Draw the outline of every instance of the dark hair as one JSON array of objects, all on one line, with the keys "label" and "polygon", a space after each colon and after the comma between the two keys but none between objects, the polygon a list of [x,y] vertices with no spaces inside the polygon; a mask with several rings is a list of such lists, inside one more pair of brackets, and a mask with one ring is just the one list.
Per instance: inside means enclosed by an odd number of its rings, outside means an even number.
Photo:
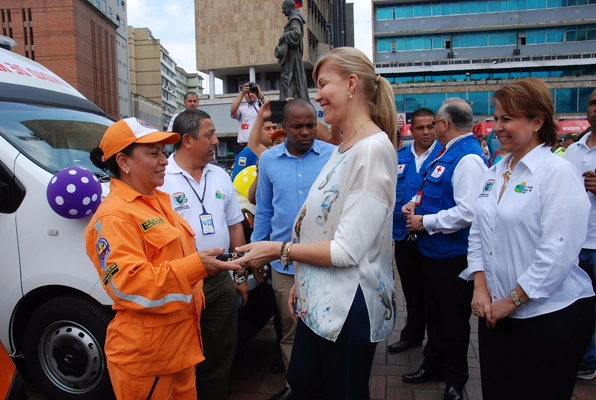
[{"label": "dark hair", "polygon": [[272,122],[271,120],[271,116],[267,117],[263,119],[263,123],[268,122]]},{"label": "dark hair", "polygon": [[416,118],[421,117],[429,116],[434,118],[435,116],[434,112],[428,108],[419,108],[412,113],[411,118],[411,125],[414,126]]},{"label": "dark hair", "polygon": [[95,166],[104,171],[109,171],[115,178],[120,178],[121,174],[121,171],[116,161],[116,157],[118,153],[122,153],[127,156],[130,157],[134,149],[137,145],[137,143],[132,143],[124,149],[113,155],[108,159],[103,161],[104,152],[98,147],[94,148],[90,153],[89,159]]},{"label": "dark hair", "polygon": [[494,93],[492,100],[493,104],[500,106],[507,115],[514,117],[524,117],[530,119],[540,116],[544,116],[544,122],[538,131],[539,137],[541,142],[549,146],[553,146],[557,141],[557,125],[554,120],[554,107],[551,92],[544,82],[536,78],[528,78],[503,86]]},{"label": "dark hair", "polygon": [[295,98],[295,99],[288,101],[283,110],[283,119],[285,122],[288,118],[291,109],[295,107],[296,106],[307,106],[311,108],[312,108],[314,114],[316,119],[316,110],[310,101],[300,98]]},{"label": "dark hair", "polygon": [[189,109],[179,113],[173,124],[172,131],[179,134],[180,138],[177,143],[174,144],[174,149],[176,150],[180,148],[182,144],[183,135],[186,134],[196,139],[198,138],[198,134],[201,128],[201,119],[211,119],[210,115],[204,111],[199,109]]},{"label": "dark hair", "polygon": [[437,114],[440,115],[452,123],[455,129],[462,131],[464,130],[471,131],[474,124],[474,117],[473,112],[469,104],[465,100],[458,98],[448,98],[441,106]]},{"label": "dark hair", "polygon": [[190,91],[186,93],[184,97],[184,101],[186,101],[188,96],[190,95],[194,95],[198,100],[198,95],[194,92],[192,91]]}]

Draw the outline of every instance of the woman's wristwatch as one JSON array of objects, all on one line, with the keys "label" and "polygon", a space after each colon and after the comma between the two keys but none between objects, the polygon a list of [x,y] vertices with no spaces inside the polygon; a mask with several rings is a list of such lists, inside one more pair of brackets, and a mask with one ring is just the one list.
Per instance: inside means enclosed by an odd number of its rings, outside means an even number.
[{"label": "woman's wristwatch", "polygon": [[515,288],[511,291],[510,295],[512,300],[516,307],[520,307],[525,303],[522,303],[518,296],[517,292],[516,292]]}]

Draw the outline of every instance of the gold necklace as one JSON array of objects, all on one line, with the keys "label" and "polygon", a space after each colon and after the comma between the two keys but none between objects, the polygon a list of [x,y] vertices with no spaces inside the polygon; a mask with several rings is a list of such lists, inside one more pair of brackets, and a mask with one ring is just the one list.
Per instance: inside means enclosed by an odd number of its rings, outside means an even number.
[{"label": "gold necklace", "polygon": [[346,147],[349,142],[353,139],[361,128],[367,123],[371,121],[371,119],[365,121],[354,133],[350,139],[346,142],[342,144],[343,150],[341,151],[346,151]]},{"label": "gold necklace", "polygon": [[511,175],[512,173],[512,164],[513,158],[512,156],[508,163],[505,171],[502,175],[503,179],[503,184],[499,197],[499,202],[505,191]]}]

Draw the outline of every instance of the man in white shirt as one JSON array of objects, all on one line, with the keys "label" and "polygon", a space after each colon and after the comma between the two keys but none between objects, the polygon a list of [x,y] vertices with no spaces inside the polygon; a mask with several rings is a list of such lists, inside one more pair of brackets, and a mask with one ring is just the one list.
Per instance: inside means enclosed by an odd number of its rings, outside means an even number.
[{"label": "man in white shirt", "polygon": [[[185,110],[198,108],[199,102],[197,94],[194,92],[190,91],[185,94],[184,100],[183,105],[184,103]],[[176,118],[180,113],[175,113],[170,120],[167,132],[172,132],[173,126],[174,123]]]},{"label": "man in white shirt", "polygon": [[475,213],[476,198],[487,162],[480,144],[471,131],[473,126],[473,112],[468,103],[462,99],[452,98],[446,100],[440,108],[434,121],[437,140],[446,147],[430,165],[423,178],[423,182],[413,201],[403,206],[402,210],[407,219],[406,227],[417,234],[418,247],[422,255],[422,267],[425,277],[425,300],[428,341],[424,350],[424,360],[418,371],[402,375],[403,380],[410,383],[422,383],[433,380],[445,380],[444,400],[463,400],[463,389],[469,377],[467,359],[470,331],[469,321],[474,283],[461,280],[458,275],[467,268],[468,235]]},{"label": "man in white shirt", "polygon": [[[593,288],[596,290],[596,181],[596,135],[593,134],[596,132],[596,89],[591,94],[588,102],[587,119],[591,126],[590,131],[581,137],[579,141],[568,146],[564,154],[564,158],[573,164],[583,178],[586,192],[591,204],[591,209],[588,224],[588,233],[579,256],[579,266],[587,272],[592,281]],[[577,378],[589,380],[596,377],[596,350],[595,335],[593,335],[584,355]]]},{"label": "man in white shirt", "polygon": [[[250,82],[243,85],[240,92],[233,102],[230,109],[231,118],[236,119],[240,124],[237,140],[239,147],[235,153],[237,154],[243,147],[247,145],[248,139],[264,97],[258,84]],[[242,103],[243,98],[246,102]]]},{"label": "man in white shirt", "polygon": [[[182,112],[176,119],[173,128],[181,137],[179,142],[175,144],[175,153],[169,157],[164,185],[159,189],[171,194],[172,207],[190,224],[195,233],[196,249],[217,248],[233,249],[246,243],[242,223],[244,217],[237,202],[236,193],[228,174],[221,168],[209,163],[213,160],[218,142],[210,115],[200,109],[192,109]],[[248,296],[248,285],[246,281],[240,284],[234,283],[227,271],[217,275],[204,279],[205,308],[202,312],[200,323],[205,356],[206,360],[199,364],[197,374],[197,390],[199,399],[220,400],[227,400],[231,368],[236,348],[238,324],[238,299],[236,291],[241,294],[245,303]]]}]

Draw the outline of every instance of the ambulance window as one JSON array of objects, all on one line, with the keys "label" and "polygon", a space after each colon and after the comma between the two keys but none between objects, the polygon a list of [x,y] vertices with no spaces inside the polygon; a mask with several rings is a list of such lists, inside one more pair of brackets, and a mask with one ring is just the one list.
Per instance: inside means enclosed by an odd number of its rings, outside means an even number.
[{"label": "ambulance window", "polygon": [[89,159],[89,152],[98,145],[107,127],[113,122],[105,117],[86,112],[61,108],[20,103],[0,102],[0,135],[12,144],[27,157],[53,174],[62,169],[73,166],[85,167],[99,175],[105,175],[102,171],[95,167]]},{"label": "ambulance window", "polygon": [[15,212],[22,202],[25,196],[25,188],[21,183],[4,163],[0,162],[0,213],[10,214]]}]

